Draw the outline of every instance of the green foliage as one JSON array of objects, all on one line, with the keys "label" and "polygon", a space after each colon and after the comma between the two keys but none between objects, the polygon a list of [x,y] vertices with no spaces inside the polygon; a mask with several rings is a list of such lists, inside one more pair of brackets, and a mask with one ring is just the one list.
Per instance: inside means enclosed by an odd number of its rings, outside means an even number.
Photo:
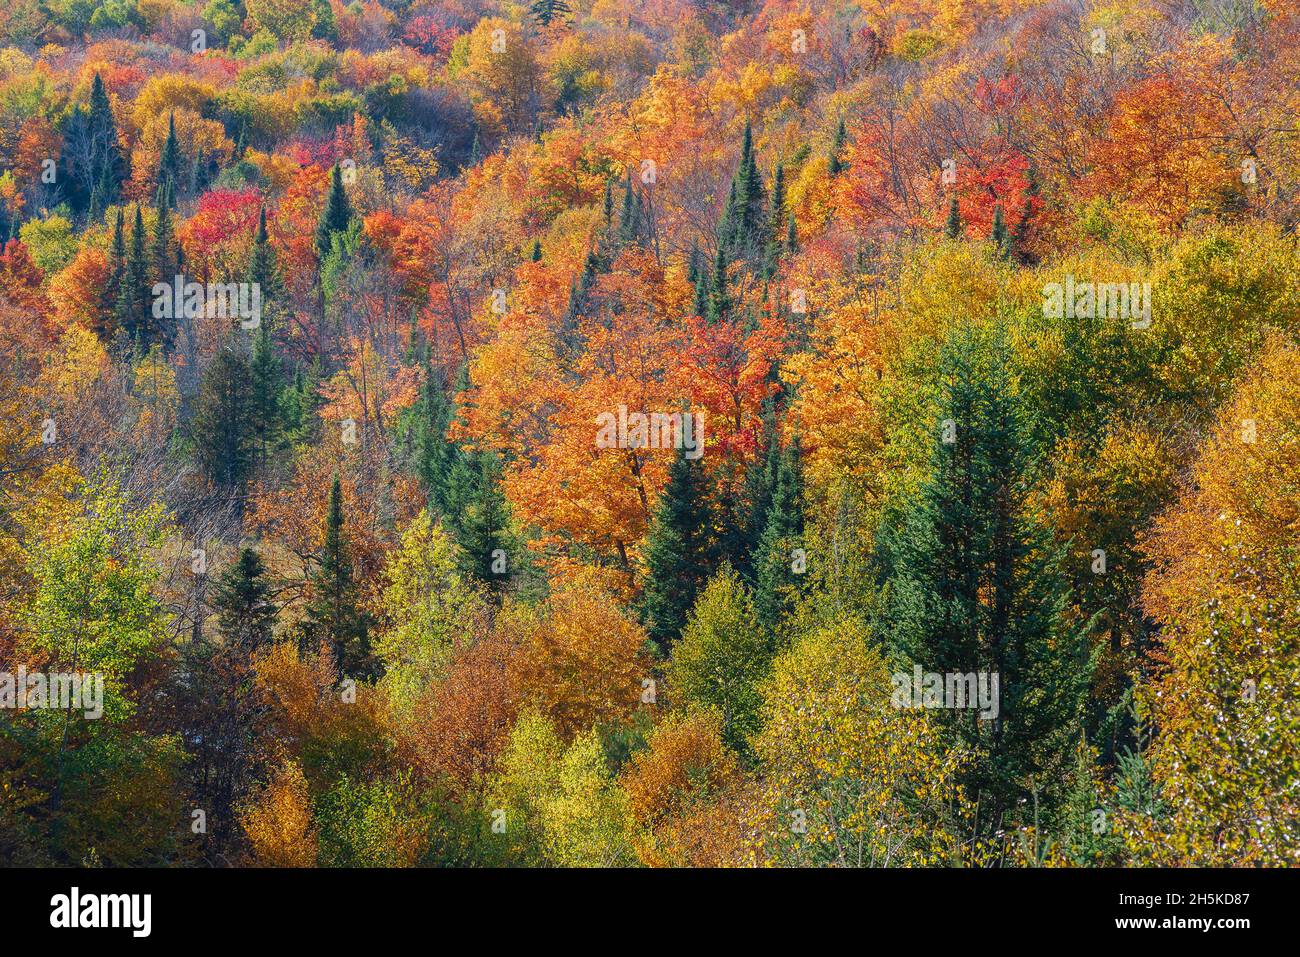
[{"label": "green foliage", "polygon": [[212,483],[232,489],[241,489],[250,477],[255,455],[251,379],[248,361],[236,347],[226,347],[221,350],[206,371],[200,389],[191,429],[196,455],[208,478]]},{"label": "green foliage", "polygon": [[573,867],[602,867],[625,866],[634,862],[631,843],[631,821],[624,795],[614,782],[606,766],[599,740],[595,732],[582,733],[566,749],[549,720],[534,713],[521,716],[514,729],[486,802],[491,817],[505,833],[493,832],[493,840],[508,849],[508,860],[515,865],[551,865]]},{"label": "green foliage", "polygon": [[707,480],[702,464],[687,457],[683,450],[679,450],[669,471],[668,484],[662,494],[654,524],[647,538],[645,553],[646,576],[642,610],[649,634],[665,652],[670,649],[686,622],[687,615],[708,578],[714,563],[713,521]]},{"label": "green foliage", "polygon": [[963,778],[969,793],[979,799],[985,828],[995,828],[1034,789],[1051,808],[1063,796],[1074,742],[1077,738],[1092,664],[1084,628],[1066,617],[1069,589],[1060,569],[1060,554],[1027,499],[1027,481],[1034,463],[1024,407],[1009,376],[1006,344],[994,336],[962,328],[945,345],[940,374],[940,396],[933,427],[930,473],[917,494],[898,504],[878,543],[889,592],[881,626],[899,660],[919,665],[925,672],[998,675],[1000,686],[999,715],[982,721],[975,709],[941,711],[941,718],[954,743],[981,756]]},{"label": "green foliage", "polygon": [[315,247],[319,256],[324,259],[330,252],[334,235],[347,231],[354,217],[354,212],[343,184],[341,168],[337,164],[332,168],[330,186],[325,205],[319,218],[315,236]]},{"label": "green foliage", "polygon": [[62,215],[53,214],[41,219],[30,219],[19,228],[19,238],[27,247],[33,261],[47,276],[51,276],[69,264],[75,256],[78,248],[78,241],[73,231],[71,222]]},{"label": "green foliage", "polygon": [[310,581],[311,596],[303,626],[307,647],[324,646],[329,650],[340,675],[353,678],[370,677],[377,671],[370,644],[370,617],[360,605],[344,523],[343,500],[340,480],[336,473],[330,492],[322,539]]},{"label": "green foliage", "polygon": [[217,581],[212,600],[212,606],[217,613],[220,630],[226,643],[250,650],[255,650],[271,642],[278,611],[269,585],[266,580],[266,570],[257,552],[250,548],[242,548],[236,563],[226,570]]},{"label": "green foliage", "polygon": [[666,671],[670,692],[686,703],[717,711],[723,717],[723,741],[743,756],[750,753],[749,739],[759,728],[760,682],[768,673],[773,653],[770,638],[758,622],[750,593],[734,571],[725,566],[710,580],[692,610],[680,639],[675,644]]},{"label": "green foliage", "polygon": [[462,560],[457,547],[429,510],[422,511],[407,528],[385,569],[385,586],[381,601],[389,625],[374,647],[385,668],[385,682],[395,707],[408,707],[434,679],[445,675],[445,668],[457,643],[467,640],[484,608],[479,591],[461,574]]},{"label": "green foliage", "polygon": [[533,0],[529,8],[532,17],[542,26],[549,26],[556,19],[572,13],[571,7],[564,0]]}]

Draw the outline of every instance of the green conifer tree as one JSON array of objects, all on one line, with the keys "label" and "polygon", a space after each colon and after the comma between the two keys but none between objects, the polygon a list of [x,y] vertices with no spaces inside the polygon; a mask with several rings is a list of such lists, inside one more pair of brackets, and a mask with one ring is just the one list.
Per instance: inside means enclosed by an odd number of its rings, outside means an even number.
[{"label": "green conifer tree", "polygon": [[346,232],[354,216],[351,204],[344,187],[340,168],[337,163],[332,170],[330,188],[317,227],[315,237],[315,249],[322,260],[329,254],[334,233]]},{"label": "green conifer tree", "polygon": [[335,473],[330,491],[322,539],[311,578],[310,598],[303,626],[304,637],[309,649],[323,645],[330,649],[340,676],[361,679],[377,676],[377,664],[370,650],[369,617],[361,608],[354,578],[351,554],[345,527],[340,477]]},{"label": "green conifer tree", "polygon": [[168,207],[174,207],[176,196],[180,188],[182,177],[180,149],[175,130],[174,113],[169,115],[168,134],[161,153],[157,181],[159,196],[166,196]]},{"label": "green conifer tree", "polygon": [[190,426],[196,455],[206,475],[213,484],[241,492],[250,475],[254,459],[254,432],[252,418],[251,388],[249,364],[238,349],[227,344],[219,350],[203,376],[196,402],[195,413]]},{"label": "green conifer tree", "polygon": [[950,201],[948,214],[945,226],[944,234],[947,239],[952,240],[958,239],[961,235],[963,229],[959,206],[957,198],[953,197]]},{"label": "green conifer tree", "polygon": [[650,636],[666,654],[685,624],[687,614],[714,569],[716,554],[707,476],[699,460],[688,459],[684,450],[678,450],[646,541],[645,559],[646,571],[642,615]]},{"label": "green conifer tree", "polygon": [[828,159],[828,172],[831,177],[837,177],[848,168],[842,157],[847,138],[846,121],[841,117],[837,124]]},{"label": "green conifer tree", "polygon": [[963,776],[968,793],[980,799],[983,829],[1008,826],[1032,791],[1041,798],[1048,820],[1067,789],[1092,669],[1085,627],[1067,620],[1068,583],[1060,568],[1060,552],[1030,503],[1029,482],[1034,455],[1029,421],[1011,379],[1009,349],[1001,335],[961,330],[946,344],[941,359],[938,421],[927,478],[918,492],[891,506],[877,544],[889,596],[880,622],[893,651],[928,673],[997,675],[1000,695],[995,716],[982,721],[976,708],[936,708],[934,712],[955,744],[979,756]]},{"label": "green conifer tree", "polygon": [[236,563],[224,572],[217,582],[212,602],[218,618],[219,627],[225,642],[251,652],[267,645],[271,642],[278,611],[270,586],[266,580],[266,571],[258,553],[253,548],[242,548]]}]

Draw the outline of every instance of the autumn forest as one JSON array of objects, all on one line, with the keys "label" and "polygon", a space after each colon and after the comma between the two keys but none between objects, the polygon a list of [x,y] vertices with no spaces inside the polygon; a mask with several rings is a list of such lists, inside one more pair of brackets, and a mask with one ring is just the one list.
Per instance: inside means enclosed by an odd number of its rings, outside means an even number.
[{"label": "autumn forest", "polygon": [[0,8],[0,867],[1279,867],[1300,864],[1300,17],[1289,0],[7,0]]}]

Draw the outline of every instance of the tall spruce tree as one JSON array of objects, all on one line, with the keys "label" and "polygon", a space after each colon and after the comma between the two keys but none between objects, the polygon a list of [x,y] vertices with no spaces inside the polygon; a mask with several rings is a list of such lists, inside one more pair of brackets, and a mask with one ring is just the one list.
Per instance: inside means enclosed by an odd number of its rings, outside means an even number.
[{"label": "tall spruce tree", "polygon": [[950,201],[949,208],[944,233],[945,237],[950,240],[955,240],[960,238],[963,229],[958,200],[955,196]]},{"label": "tall spruce tree", "polygon": [[705,318],[711,325],[717,325],[727,320],[733,307],[729,291],[728,268],[728,258],[725,247],[720,241],[715,258],[710,284],[709,295],[705,311]]},{"label": "tall spruce tree", "polygon": [[250,474],[254,459],[254,437],[249,364],[239,350],[228,344],[220,349],[202,377],[190,428],[198,461],[212,484],[241,492]]},{"label": "tall spruce tree", "polygon": [[847,169],[847,165],[842,158],[847,138],[846,121],[841,117],[838,121],[828,158],[828,172],[831,177],[837,177]]},{"label": "tall spruce tree", "polygon": [[179,251],[180,247],[176,239],[168,189],[160,186],[156,201],[156,214],[151,243],[152,273],[156,282],[172,283],[181,266]]},{"label": "tall spruce tree", "polygon": [[513,572],[508,507],[500,486],[500,465],[492,453],[458,451],[447,479],[444,496],[446,504],[445,518],[464,556],[464,572],[494,591],[502,591],[508,583]]},{"label": "tall spruce tree", "polygon": [[946,344],[941,361],[938,418],[927,477],[918,492],[890,505],[877,545],[887,597],[880,626],[894,652],[926,673],[997,675],[1000,693],[996,716],[982,721],[976,708],[937,708],[935,713],[954,743],[977,756],[962,780],[971,796],[981,802],[981,827],[988,831],[1014,823],[1017,804],[1036,791],[1048,815],[1066,793],[1092,668],[1085,628],[1067,621],[1068,583],[1059,566],[1059,551],[1030,502],[1029,479],[1035,456],[1027,417],[1010,375],[1011,352],[999,334],[961,330]]},{"label": "tall spruce tree", "polygon": [[250,379],[250,425],[256,465],[264,468],[280,442],[284,427],[281,411],[281,398],[285,387],[283,366],[277,354],[268,324],[262,322],[254,337],[249,367]]},{"label": "tall spruce tree", "polygon": [[428,503],[439,516],[448,516],[449,485],[453,468],[461,456],[460,448],[448,437],[448,430],[455,414],[454,404],[448,399],[443,373],[426,362],[424,381],[419,399],[412,409],[412,440],[414,456],[414,470],[423,485]]},{"label": "tall spruce tree", "polygon": [[117,330],[117,307],[121,294],[127,270],[127,255],[124,224],[124,213],[122,208],[118,206],[114,219],[113,235],[109,251],[109,266],[105,292],[105,299],[110,312],[108,325],[112,330],[105,328],[106,338],[110,339]]},{"label": "tall spruce tree", "polygon": [[377,675],[377,666],[370,649],[368,616],[361,608],[353,573],[352,560],[344,525],[343,500],[339,476],[335,473],[329,495],[324,529],[310,583],[311,594],[303,627],[304,637],[309,647],[324,645],[331,649],[339,676],[362,679]]},{"label": "tall spruce tree", "polygon": [[330,188],[317,227],[315,237],[315,248],[322,261],[330,250],[334,234],[346,231],[354,216],[351,204],[344,187],[340,168],[337,163],[332,170]]},{"label": "tall spruce tree", "polygon": [[774,173],[770,211],[766,272],[767,278],[772,279],[778,271],[781,256],[784,250],[783,243],[787,226],[787,216],[783,165],[778,163]]},{"label": "tall spruce tree", "polygon": [[151,302],[151,268],[146,249],[144,220],[141,208],[137,203],[131,238],[115,310],[117,325],[135,349],[145,352],[153,343],[153,326]]},{"label": "tall spruce tree", "polygon": [[259,221],[251,252],[247,274],[247,281],[259,287],[264,308],[281,293],[283,280],[276,252],[269,239],[265,206],[259,211]]},{"label": "tall spruce tree", "polygon": [[269,585],[266,580],[266,571],[258,553],[250,548],[243,548],[236,563],[226,570],[218,580],[212,602],[223,638],[229,644],[237,645],[247,651],[253,651],[270,643],[278,611]]},{"label": "tall spruce tree", "polygon": [[762,267],[768,248],[768,219],[766,207],[766,195],[753,144],[752,126],[747,122],[744,130],[740,162],[733,181],[733,191],[728,214],[733,256],[745,259],[755,267]]},{"label": "tall spruce tree", "polygon": [[165,196],[168,207],[174,207],[177,194],[181,186],[181,159],[179,143],[176,134],[173,111],[169,116],[168,134],[161,151],[157,182],[157,186],[160,196]]},{"label": "tall spruce tree", "polygon": [[98,218],[100,212],[118,201],[121,185],[127,174],[127,163],[119,142],[116,123],[106,89],[100,74],[96,73],[93,79],[89,103],[85,109],[74,114],[66,138],[71,147],[65,153],[84,159],[84,164],[79,164],[70,179],[75,183],[72,200],[77,206],[79,195],[90,220]]},{"label": "tall spruce tree", "polygon": [[802,561],[806,566],[806,556],[797,555],[796,550],[801,548],[803,532],[803,501],[800,453],[797,441],[772,457],[772,469],[775,473],[770,502],[766,511],[762,531],[755,549],[754,567],[755,585],[755,608],[760,622],[771,631],[777,631],[792,609],[804,572],[797,569]]},{"label": "tall spruce tree", "polygon": [[768,524],[768,518],[782,470],[782,448],[778,432],[774,399],[769,397],[764,400],[761,413],[762,428],[759,451],[746,470],[743,483],[743,495],[737,505],[736,519],[737,531],[733,538],[734,543],[725,556],[739,574],[748,582],[756,581],[758,560],[762,538]]},{"label": "tall spruce tree", "polygon": [[687,614],[717,564],[708,479],[700,462],[687,457],[684,450],[679,449],[668,473],[668,480],[647,538],[645,555],[646,577],[642,613],[650,636],[666,654],[685,626]]},{"label": "tall spruce tree", "polygon": [[997,248],[998,254],[1001,258],[1010,258],[1010,235],[1005,223],[1003,211],[1001,204],[995,204],[991,230],[990,238]]},{"label": "tall spruce tree", "polygon": [[[156,206],[155,222],[150,248],[151,271],[154,282],[171,284],[182,271],[181,248],[175,237],[170,202],[166,194],[169,190],[160,188]],[[159,344],[165,352],[170,352],[175,342],[179,315],[182,307],[180,303],[174,302],[170,311],[172,315],[155,316],[151,304],[149,345]]]},{"label": "tall spruce tree", "polygon": [[641,201],[633,186],[630,173],[625,181],[625,187],[620,214],[618,239],[621,244],[627,245],[640,242],[642,237],[642,214]]}]

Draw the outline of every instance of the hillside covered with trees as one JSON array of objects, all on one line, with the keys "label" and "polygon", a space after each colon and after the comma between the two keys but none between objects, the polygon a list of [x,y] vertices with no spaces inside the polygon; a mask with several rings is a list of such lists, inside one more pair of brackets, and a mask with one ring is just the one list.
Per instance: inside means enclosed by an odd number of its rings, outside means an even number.
[{"label": "hillside covered with trees", "polygon": [[[0,865],[141,866],[1281,866],[1300,861],[1300,13],[1288,0],[10,0],[0,8]],[[95,674],[103,713],[22,697],[33,675]]]}]

